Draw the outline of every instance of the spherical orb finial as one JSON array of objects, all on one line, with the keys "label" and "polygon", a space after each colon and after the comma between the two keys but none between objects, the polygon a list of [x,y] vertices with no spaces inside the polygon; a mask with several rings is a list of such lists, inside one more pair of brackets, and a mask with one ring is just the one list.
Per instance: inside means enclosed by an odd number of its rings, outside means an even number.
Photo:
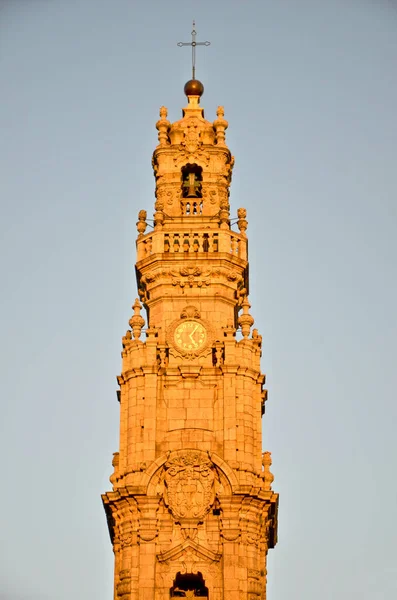
[{"label": "spherical orb finial", "polygon": [[201,97],[203,95],[204,91],[204,86],[199,80],[193,79],[187,82],[184,87],[184,92],[186,96],[193,96],[193,95]]}]

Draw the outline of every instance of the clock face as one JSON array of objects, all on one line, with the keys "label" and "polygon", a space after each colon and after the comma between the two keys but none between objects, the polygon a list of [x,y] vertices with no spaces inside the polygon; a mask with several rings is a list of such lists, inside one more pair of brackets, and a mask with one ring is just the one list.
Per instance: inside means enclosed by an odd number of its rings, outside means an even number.
[{"label": "clock face", "polygon": [[179,349],[186,352],[194,352],[201,349],[206,344],[207,338],[207,332],[205,327],[199,322],[191,320],[186,320],[177,326],[174,333],[174,342]]}]

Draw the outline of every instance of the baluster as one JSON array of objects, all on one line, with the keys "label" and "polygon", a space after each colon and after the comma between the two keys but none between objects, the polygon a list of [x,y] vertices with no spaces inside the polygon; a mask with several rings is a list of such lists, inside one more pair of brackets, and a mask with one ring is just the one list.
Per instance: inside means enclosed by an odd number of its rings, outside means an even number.
[{"label": "baluster", "polygon": [[237,241],[235,237],[231,237],[231,253],[234,255],[236,255],[237,245]]},{"label": "baluster", "polygon": [[212,252],[218,252],[218,234],[213,234],[212,248]]},{"label": "baluster", "polygon": [[142,241],[138,241],[137,248],[137,259],[138,261],[142,259],[144,255],[144,242]]},{"label": "baluster", "polygon": [[174,234],[174,244],[173,242],[174,253],[180,252],[179,251],[179,234]]},{"label": "baluster", "polygon": [[204,234],[200,232],[198,235],[198,237],[197,241],[198,245],[197,252],[204,252]]},{"label": "baluster", "polygon": [[151,254],[152,250],[152,239],[151,237],[147,239],[146,249],[146,253],[147,255]]},{"label": "baluster", "polygon": [[199,234],[194,234],[193,239],[193,252],[196,253],[199,251]]},{"label": "baluster", "polygon": [[193,253],[194,251],[194,236],[193,232],[190,232],[189,235],[189,253]]},{"label": "baluster", "polygon": [[170,252],[170,247],[169,234],[165,234],[164,239],[164,252],[166,253]]},{"label": "baluster", "polygon": [[240,252],[239,256],[244,260],[247,260],[247,239],[242,239],[240,242],[239,248]]},{"label": "baluster", "polygon": [[188,252],[189,250],[189,241],[188,234],[184,234],[183,241],[183,252]]}]

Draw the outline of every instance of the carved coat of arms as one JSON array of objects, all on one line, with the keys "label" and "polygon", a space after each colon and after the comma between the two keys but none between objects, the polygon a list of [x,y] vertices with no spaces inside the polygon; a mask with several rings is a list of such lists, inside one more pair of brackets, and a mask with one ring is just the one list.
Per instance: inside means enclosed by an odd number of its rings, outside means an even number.
[{"label": "carved coat of arms", "polygon": [[214,482],[215,476],[213,463],[207,458],[203,457],[202,453],[192,451],[188,451],[169,459],[165,464],[165,471],[164,475],[165,491],[164,499],[176,519],[201,519],[206,514],[213,504],[215,496],[214,487]]},{"label": "carved coat of arms", "polygon": [[191,119],[185,132],[184,140],[182,143],[185,147],[190,153],[194,153],[198,148],[201,144],[200,135],[200,131],[198,125],[198,119]]}]

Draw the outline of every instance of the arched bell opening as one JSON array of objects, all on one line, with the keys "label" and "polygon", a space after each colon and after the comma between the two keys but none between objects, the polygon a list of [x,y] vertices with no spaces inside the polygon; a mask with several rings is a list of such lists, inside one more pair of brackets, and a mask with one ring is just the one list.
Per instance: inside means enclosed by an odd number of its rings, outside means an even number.
[{"label": "arched bell opening", "polygon": [[196,164],[191,164],[189,163],[182,168],[182,198],[202,198],[202,168]]},{"label": "arched bell opening", "polygon": [[185,598],[201,597],[208,598],[208,588],[206,587],[201,571],[195,574],[191,573],[182,574],[178,572],[173,583],[173,585],[170,590],[170,597],[187,597]]}]

